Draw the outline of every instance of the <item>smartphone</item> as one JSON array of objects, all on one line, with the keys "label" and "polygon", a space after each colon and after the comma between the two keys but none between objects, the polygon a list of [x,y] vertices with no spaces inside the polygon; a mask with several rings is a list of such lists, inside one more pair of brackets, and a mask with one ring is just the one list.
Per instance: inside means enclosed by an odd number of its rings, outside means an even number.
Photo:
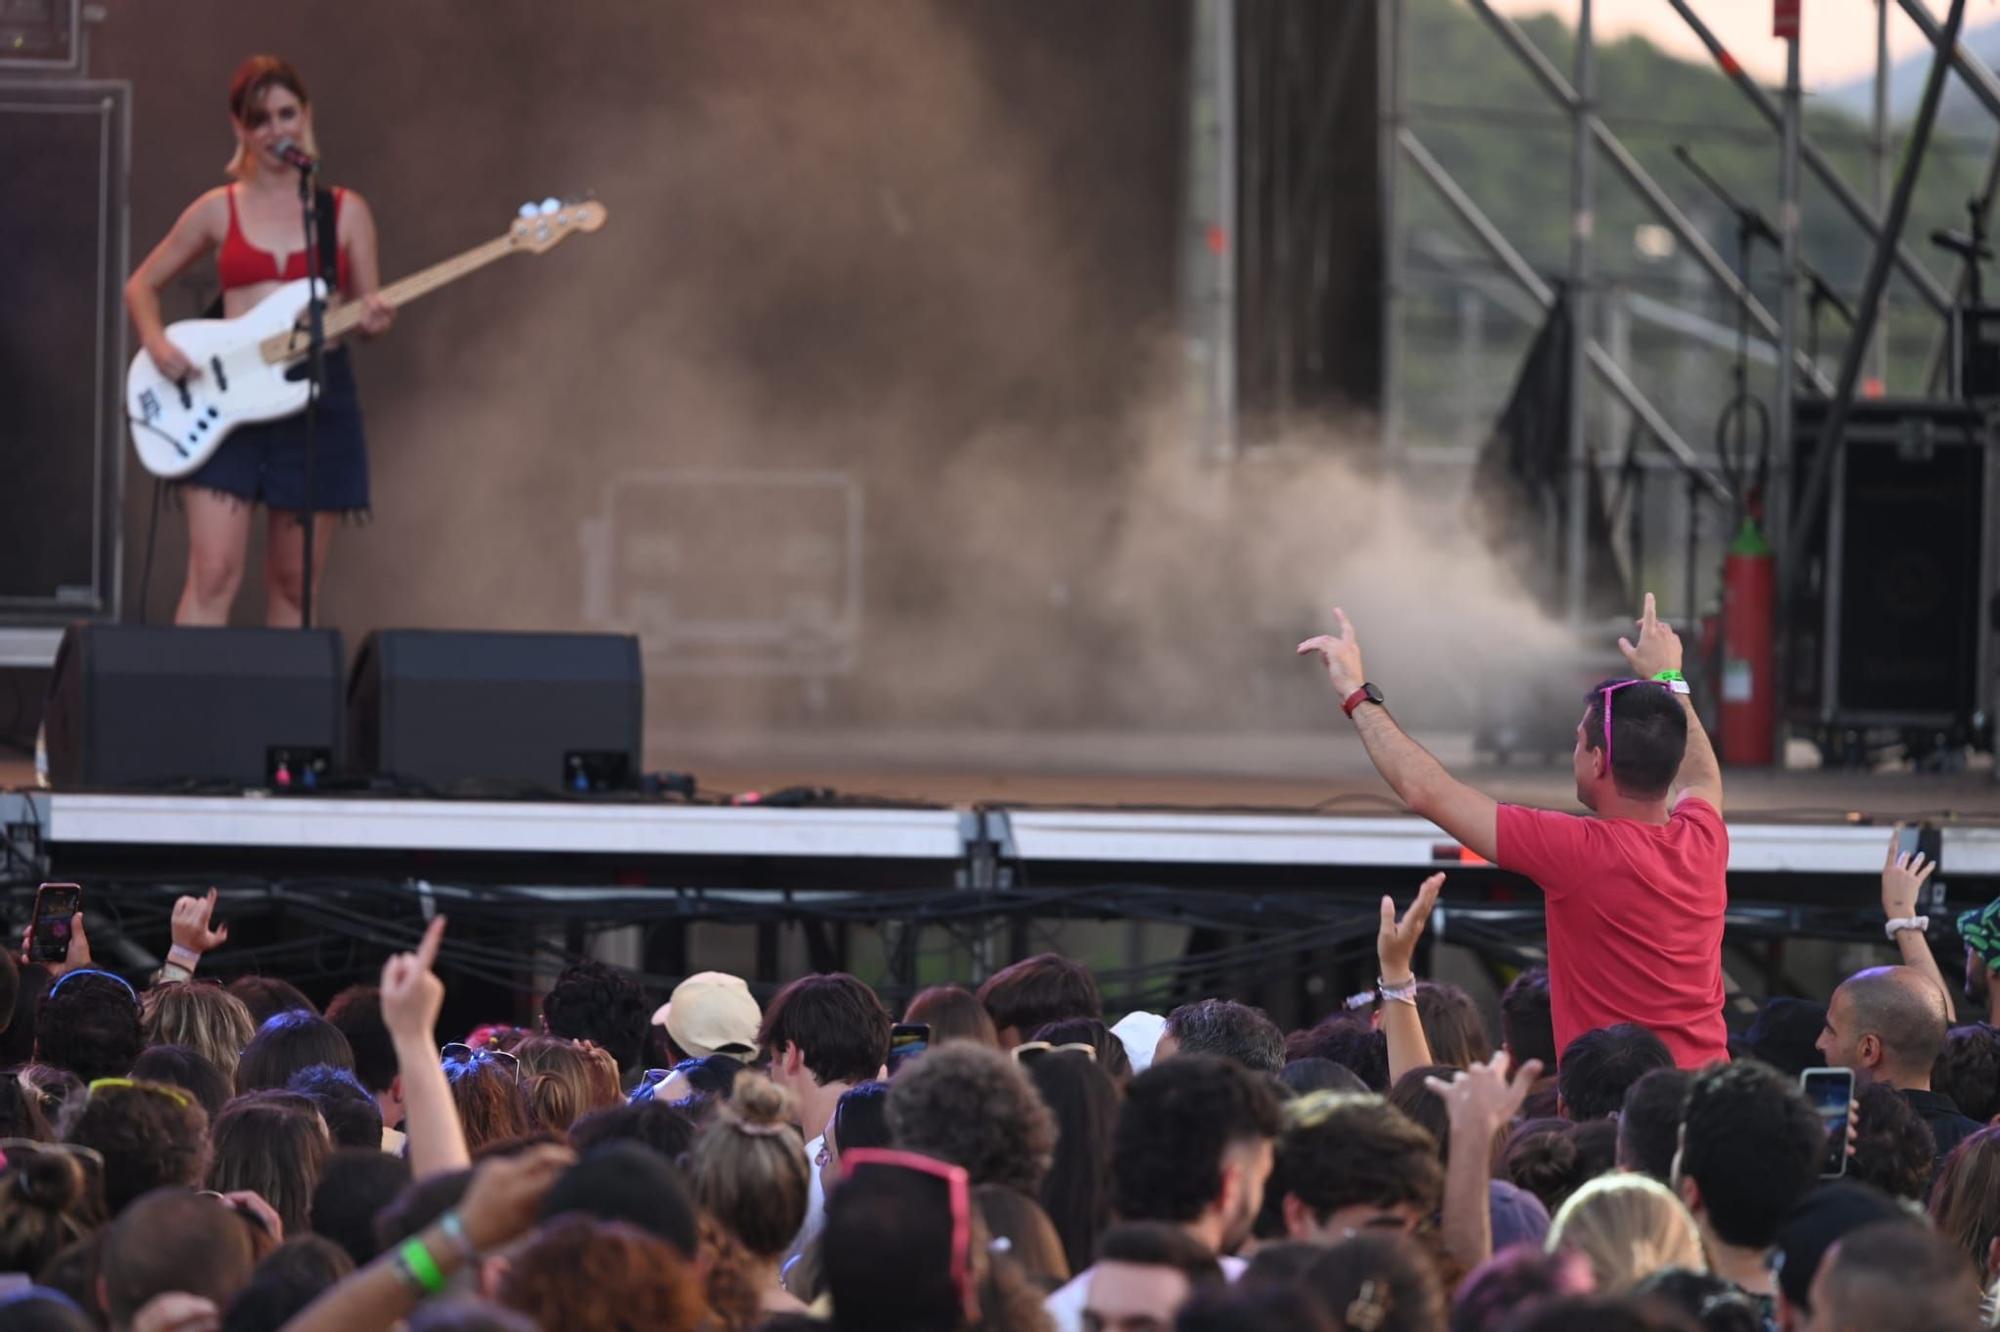
[{"label": "smartphone", "polygon": [[931,1030],[928,1023],[900,1023],[892,1026],[890,1044],[890,1053],[892,1058],[900,1054],[914,1053],[928,1046]]},{"label": "smartphone", "polygon": [[1854,1076],[1852,1070],[1843,1068],[1811,1068],[1802,1071],[1800,1085],[1821,1121],[1826,1137],[1820,1172],[1823,1178],[1837,1177],[1845,1174],[1847,1160],[1847,1145],[1850,1104],[1854,1096]]},{"label": "smartphone", "polygon": [[28,945],[28,960],[32,962],[59,962],[67,959],[72,917],[80,910],[82,888],[75,883],[42,883],[37,890]]},{"label": "smartphone", "polygon": [[1900,827],[1897,832],[1897,854],[1902,855],[1913,855],[1920,850],[1924,829],[1921,824],[1907,824]]}]

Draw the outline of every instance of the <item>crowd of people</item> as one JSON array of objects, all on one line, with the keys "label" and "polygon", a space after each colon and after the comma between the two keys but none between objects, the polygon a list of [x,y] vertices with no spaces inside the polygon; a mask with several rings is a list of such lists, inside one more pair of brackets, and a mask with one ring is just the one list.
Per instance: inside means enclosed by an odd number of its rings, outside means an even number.
[{"label": "crowd of people", "polygon": [[[760,1002],[742,978],[709,970],[649,998],[629,975],[596,961],[570,966],[541,999],[535,1024],[443,1032],[442,920],[322,1009],[283,979],[212,976],[229,954],[214,892],[176,902],[166,965],[141,988],[96,964],[79,914],[60,963],[0,958],[0,1227],[0,1329],[133,1332],[513,1332],[524,1329],[1092,1332],[1624,1332],[1955,1332],[1993,1324],[2000,1283],[2000,901],[1960,916],[1964,984],[1945,980],[1916,904],[1933,865],[1892,845],[1881,876],[1885,931],[1903,960],[1850,976],[1822,1001],[1774,996],[1733,1036],[1726,1025],[1719,955],[1727,860],[1720,772],[1678,683],[1678,643],[1649,607],[1628,654],[1636,677],[1596,689],[1578,730],[1575,775],[1588,819],[1500,805],[1457,781],[1399,729],[1362,673],[1353,629],[1309,641],[1392,788],[1487,859],[1534,879],[1549,899],[1548,962],[1511,976],[1493,1030],[1473,996],[1418,969],[1443,874],[1380,906],[1375,996],[1287,1034],[1255,1007],[1218,995],[1157,1012],[1108,1013],[1091,970],[1055,952],[1012,963],[977,985],[925,988],[896,1016],[868,984],[849,973],[803,975]],[[1819,1065],[1852,1071],[1853,1103],[1824,1115],[1799,1085]]]},{"label": "crowd of people", "polygon": [[[739,977],[690,975],[655,1009],[625,974],[594,961],[569,968],[545,997],[536,1030],[488,1025],[441,1044],[440,918],[372,984],[344,989],[322,1011],[282,979],[192,975],[223,939],[211,895],[176,904],[172,961],[146,990],[94,965],[80,916],[63,964],[0,961],[0,1048],[18,1064],[0,1094],[0,1328],[199,1332],[204,1329],[775,1329],[1414,1332],[1586,1329],[1967,1329],[1990,1324],[2000,1251],[2000,903],[1966,916],[1967,995],[1989,1006],[1962,1026],[1937,968],[1871,967],[1818,1002],[1772,999],[1722,1059],[1691,1066],[1642,1022],[1591,1028],[1560,1046],[1549,970],[1522,970],[1505,989],[1495,1033],[1468,994],[1411,968],[1443,876],[1432,877],[1404,912],[1382,905],[1379,1002],[1285,1034],[1259,1010],[1221,997],[1107,1019],[1090,970],[1056,953],[1016,962],[973,989],[938,985],[911,998],[892,1051],[893,1013],[854,975],[805,975],[761,1005]],[[1799,1072],[1822,1063],[1853,1069],[1858,1089],[1839,1178],[1827,1178],[1828,1128],[1798,1088]],[[1900,857],[1884,868],[1884,911],[1897,912],[1925,870]]]}]

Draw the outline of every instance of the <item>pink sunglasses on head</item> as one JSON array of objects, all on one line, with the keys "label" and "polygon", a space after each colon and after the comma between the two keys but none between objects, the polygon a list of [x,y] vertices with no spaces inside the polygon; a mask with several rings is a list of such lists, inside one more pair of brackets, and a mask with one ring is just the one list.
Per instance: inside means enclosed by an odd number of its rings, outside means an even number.
[{"label": "pink sunglasses on head", "polygon": [[969,1175],[964,1168],[913,1152],[875,1148],[857,1148],[841,1153],[842,1181],[852,1178],[858,1168],[871,1167],[901,1168],[915,1171],[943,1181],[947,1185],[952,1226],[949,1273],[955,1290],[960,1296],[967,1324],[979,1322],[979,1307],[970,1272],[971,1216]]},{"label": "pink sunglasses on head", "polygon": [[1660,681],[1645,679],[1632,679],[1605,686],[1598,691],[1602,697],[1603,709],[1603,736],[1606,767],[1607,774],[1611,771],[1612,753],[1612,695],[1624,688],[1635,685],[1648,684],[1660,684]]}]

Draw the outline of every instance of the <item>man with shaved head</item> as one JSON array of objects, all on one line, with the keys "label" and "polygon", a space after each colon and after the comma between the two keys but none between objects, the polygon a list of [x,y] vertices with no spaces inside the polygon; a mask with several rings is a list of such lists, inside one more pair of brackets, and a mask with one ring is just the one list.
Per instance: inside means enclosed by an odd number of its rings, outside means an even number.
[{"label": "man with shaved head", "polygon": [[1908,966],[1891,966],[1866,969],[1847,979],[1834,993],[1817,1046],[1828,1066],[1852,1068],[1858,1083],[1882,1082],[1898,1090],[1931,1129],[1936,1145],[1935,1167],[1960,1141],[1982,1127],[1961,1113],[1949,1097],[1931,1090],[1932,1068],[1943,1047],[1948,1025],[1944,996],[1930,979]]},{"label": "man with shaved head", "polygon": [[1825,1256],[1810,1284],[1810,1314],[1803,1326],[1811,1332],[1873,1332],[1890,1327],[1902,1332],[1961,1332],[1979,1326],[1980,1293],[1974,1271],[1963,1255],[1919,1219],[1894,1219],[1877,1222],[1846,1234]]}]

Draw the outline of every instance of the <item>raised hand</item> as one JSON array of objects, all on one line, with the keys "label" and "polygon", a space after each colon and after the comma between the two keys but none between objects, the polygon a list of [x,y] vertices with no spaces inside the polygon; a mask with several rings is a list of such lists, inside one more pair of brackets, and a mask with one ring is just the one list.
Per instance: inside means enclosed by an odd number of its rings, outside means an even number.
[{"label": "raised hand", "polygon": [[1301,642],[1296,649],[1297,655],[1318,654],[1338,695],[1343,699],[1361,687],[1366,680],[1357,638],[1352,624],[1342,608],[1335,607],[1333,614],[1341,629],[1338,635],[1321,634]]},{"label": "raised hand", "polygon": [[1483,1063],[1474,1063],[1448,1081],[1435,1076],[1426,1077],[1426,1086],[1445,1101],[1453,1134],[1464,1132],[1474,1141],[1486,1141],[1517,1114],[1543,1068],[1539,1060],[1528,1059],[1509,1078],[1510,1055],[1503,1049]]},{"label": "raised hand", "polygon": [[1883,909],[1887,919],[1909,918],[1918,915],[1917,906],[1922,887],[1936,869],[1936,862],[1929,860],[1920,852],[1898,852],[1901,829],[1900,823],[1892,832],[1888,853],[1881,879]]},{"label": "raised hand", "polygon": [[1424,880],[1411,907],[1399,920],[1393,898],[1386,895],[1381,899],[1377,946],[1380,980],[1384,985],[1397,986],[1413,978],[1412,957],[1447,876],[1437,873]]},{"label": "raised hand", "polygon": [[[42,961],[35,963],[44,968],[52,980],[70,971],[91,968],[94,963],[81,912],[76,912],[71,918],[65,958],[60,961]],[[30,949],[33,926],[32,922],[24,930],[17,960],[23,963],[31,962]]]},{"label": "raised hand", "polygon": [[385,964],[379,980],[383,1022],[397,1041],[412,1041],[434,1046],[436,1025],[446,989],[434,969],[446,922],[441,915],[431,921],[415,951],[392,955]]},{"label": "raised hand", "polygon": [[535,1224],[542,1201],[560,1176],[578,1159],[571,1147],[545,1143],[512,1156],[495,1156],[476,1166],[459,1209],[467,1240],[478,1250],[485,1251],[509,1242]]},{"label": "raised hand", "polygon": [[1618,641],[1619,649],[1629,663],[1634,676],[1643,679],[1651,678],[1665,671],[1678,671],[1682,669],[1683,652],[1680,640],[1672,627],[1658,619],[1654,594],[1648,592],[1644,597],[1643,609],[1638,621],[1639,634],[1637,645],[1622,636]]},{"label": "raised hand", "polygon": [[218,899],[218,891],[212,886],[205,897],[181,896],[175,901],[171,918],[171,936],[174,946],[202,955],[225,943],[228,937],[228,926],[211,927],[213,911]]}]

